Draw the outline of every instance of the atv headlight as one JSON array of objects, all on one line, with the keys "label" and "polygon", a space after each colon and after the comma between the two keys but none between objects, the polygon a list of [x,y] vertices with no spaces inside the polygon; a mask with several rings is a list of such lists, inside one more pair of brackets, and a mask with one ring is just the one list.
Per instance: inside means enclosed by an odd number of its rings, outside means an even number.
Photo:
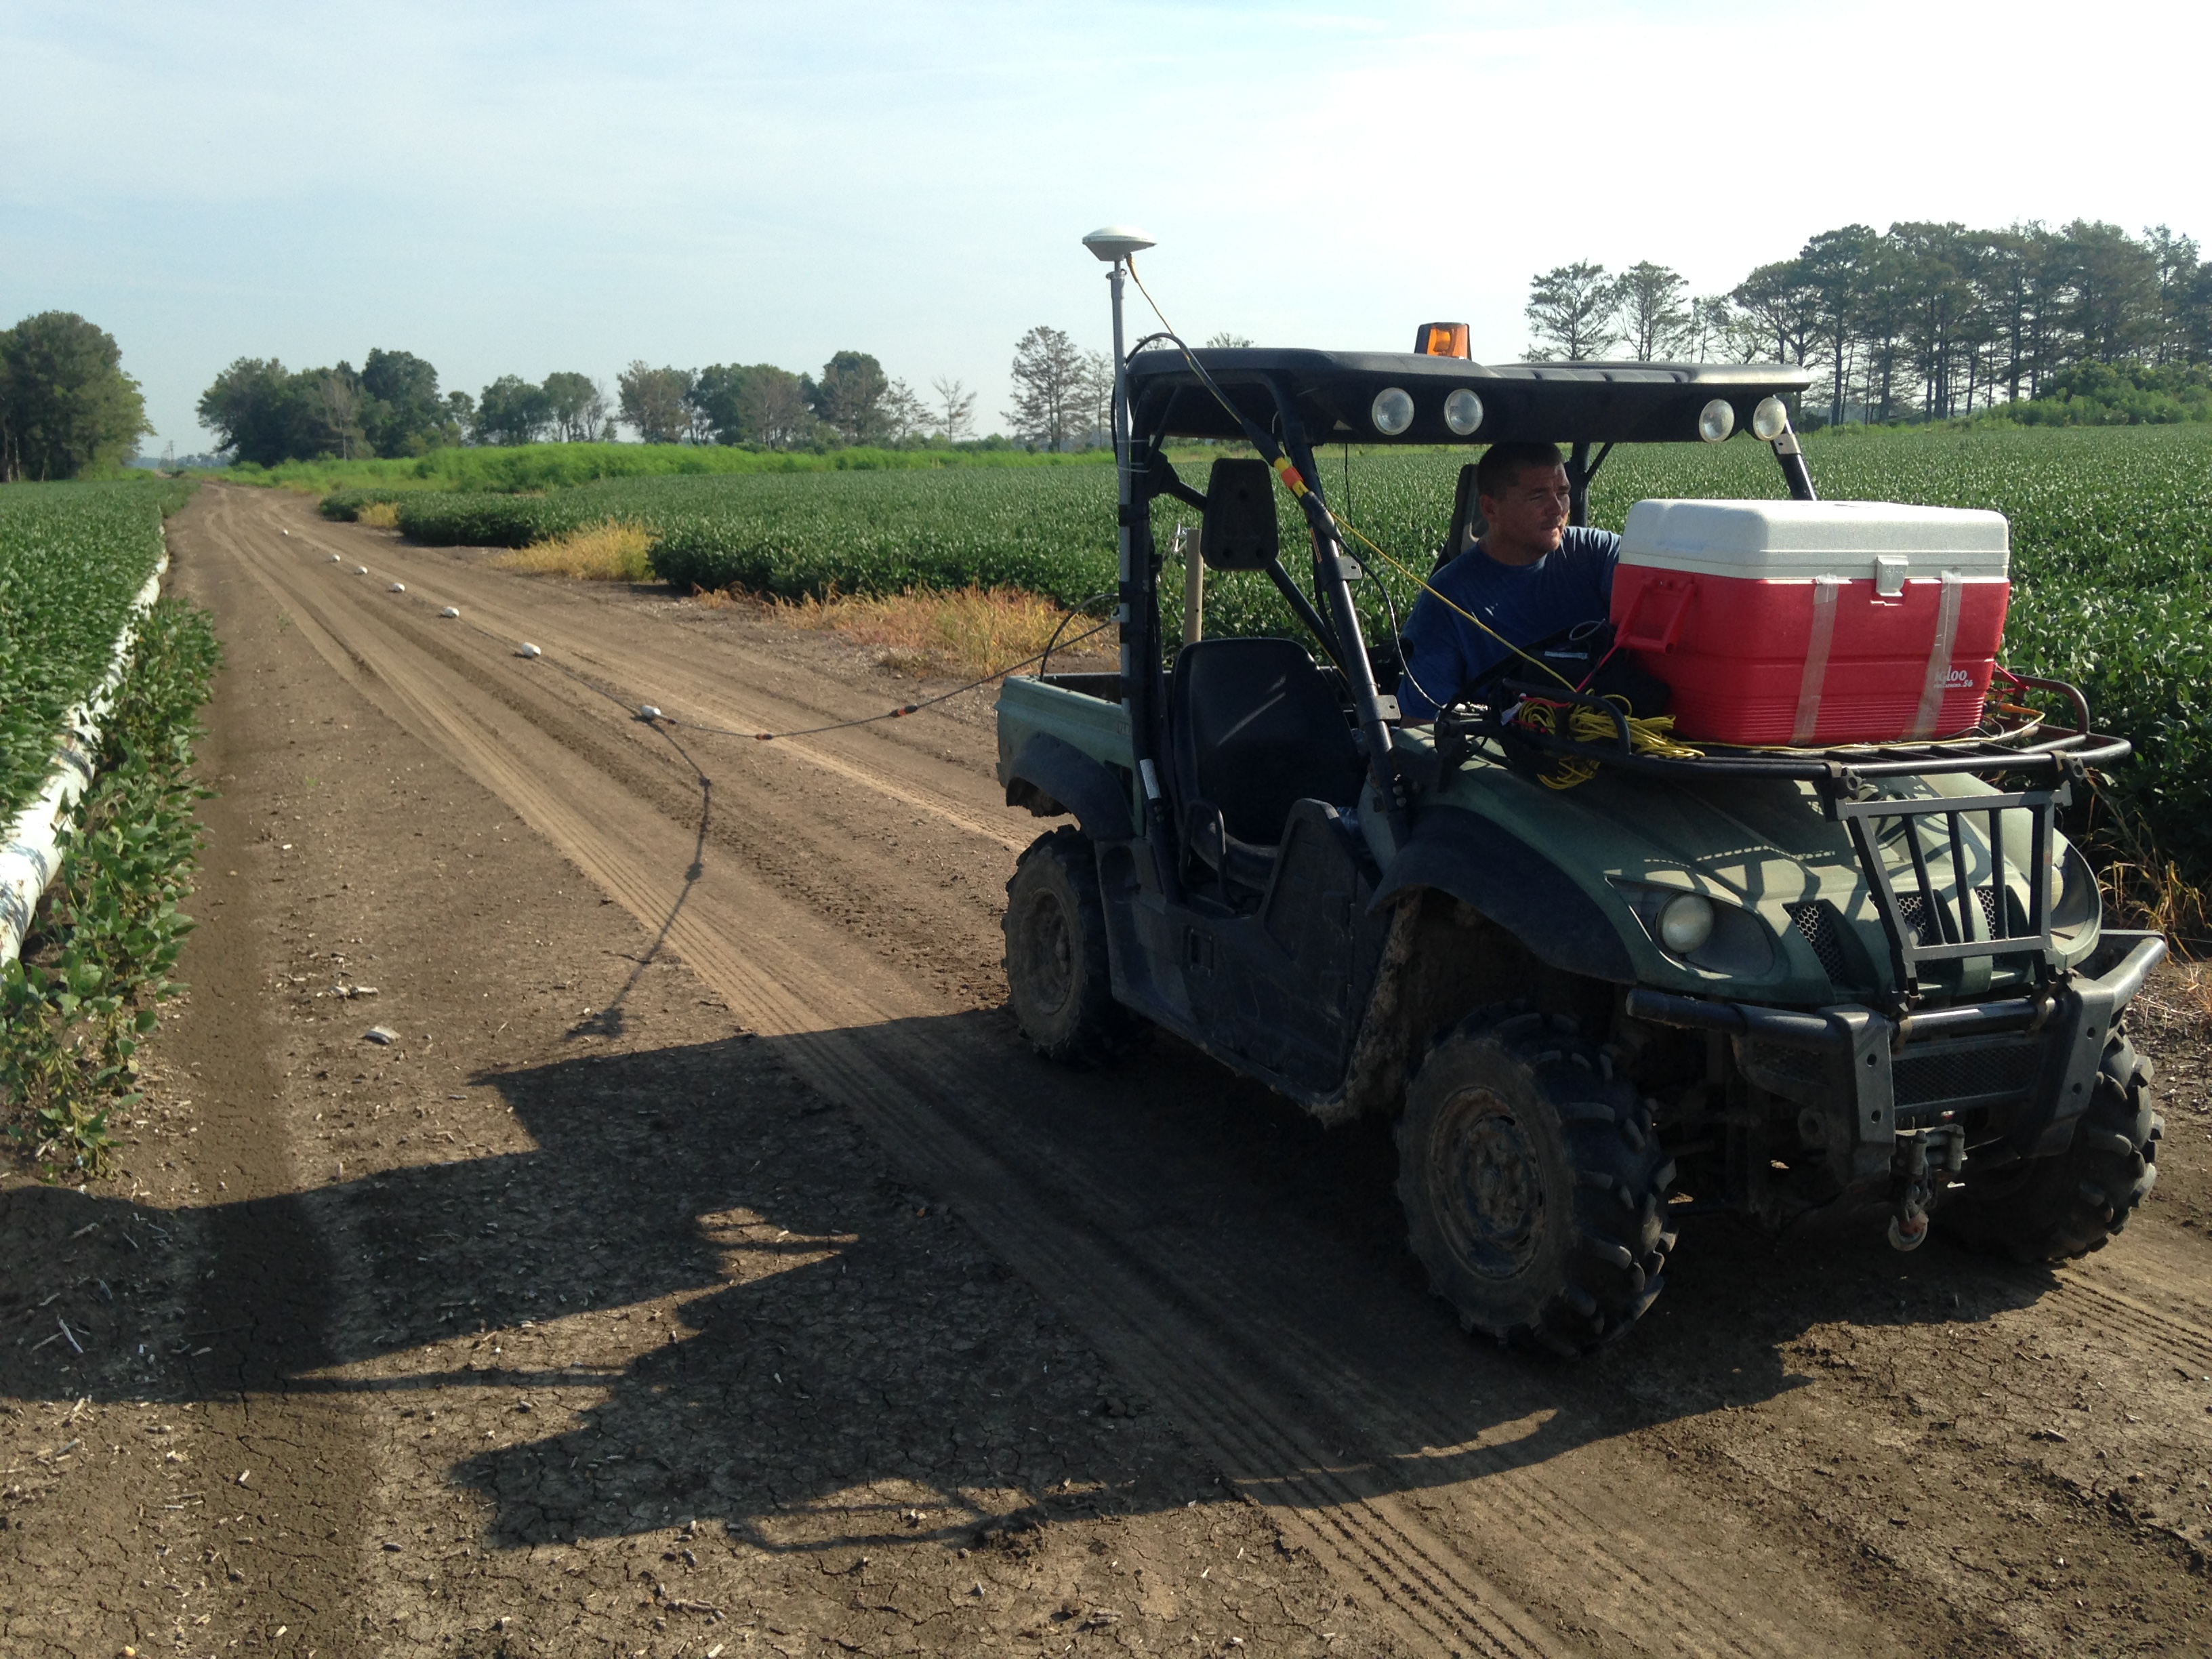
[{"label": "atv headlight", "polygon": [[1754,436],[1762,441],[1772,442],[1790,428],[1787,406],[1780,398],[1770,395],[1757,404],[1752,416],[1751,428]]},{"label": "atv headlight", "polygon": [[1658,928],[1661,942],[1671,953],[1686,957],[1698,950],[1711,937],[1715,925],[1715,910],[1711,902],[1699,894],[1682,894],[1668,901],[1659,914]]},{"label": "atv headlight", "polygon": [[1701,972],[1753,980],[1770,974],[1775,964],[1775,940],[1765,924],[1755,915],[1725,899],[1716,900],[1683,888],[1614,878],[1613,884],[1630,905],[1648,936],[1668,957]]},{"label": "atv headlight", "polygon": [[1399,435],[1408,429],[1413,419],[1414,404],[1411,395],[1401,387],[1385,387],[1374,398],[1370,410],[1371,420],[1376,430],[1388,436]]},{"label": "atv headlight", "polygon": [[1698,421],[1698,434],[1703,441],[1714,443],[1723,441],[1732,434],[1735,423],[1735,412],[1731,404],[1725,399],[1715,398],[1704,406]]},{"label": "atv headlight", "polygon": [[1484,417],[1484,406],[1479,396],[1469,388],[1459,388],[1451,392],[1445,400],[1443,410],[1446,424],[1455,434],[1464,437],[1473,434],[1480,426]]}]

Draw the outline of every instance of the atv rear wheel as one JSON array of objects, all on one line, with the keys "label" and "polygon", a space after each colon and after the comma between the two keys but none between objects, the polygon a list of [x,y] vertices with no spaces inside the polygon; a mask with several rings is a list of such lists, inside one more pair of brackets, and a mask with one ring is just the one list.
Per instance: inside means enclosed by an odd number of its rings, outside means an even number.
[{"label": "atv rear wheel", "polygon": [[1427,1268],[1432,1291],[1455,1308],[1464,1328],[1575,1356],[1615,1335],[1642,1315],[1657,1296],[1674,1236],[1664,1230],[1665,1194],[1674,1176],[1635,1090],[1613,1076],[1608,1055],[1578,1040],[1571,1020],[1492,1009],[1470,1018],[1432,1047],[1413,1080],[1398,1130],[1401,1194],[1413,1250]]},{"label": "atv rear wheel", "polygon": [[1039,1054],[1060,1063],[1086,1066],[1115,1057],[1128,1046],[1132,1018],[1112,997],[1104,917],[1092,844],[1078,829],[1063,825],[1042,836],[1023,853],[1007,887],[1008,903],[1002,924],[1006,943],[1004,962],[1015,1018]]},{"label": "atv rear wheel", "polygon": [[2155,1185],[2155,1146],[2163,1134],[2162,1119],[2152,1108],[2149,1067],[2139,1060],[2126,1036],[2115,1035],[2106,1045],[2091,1103],[2078,1121],[2073,1141],[2065,1152],[1980,1171],[1970,1158],[1961,1189],[1948,1195],[1936,1214],[1936,1222],[1971,1248],[2008,1255],[2024,1263],[2075,1258],[2103,1248]]}]

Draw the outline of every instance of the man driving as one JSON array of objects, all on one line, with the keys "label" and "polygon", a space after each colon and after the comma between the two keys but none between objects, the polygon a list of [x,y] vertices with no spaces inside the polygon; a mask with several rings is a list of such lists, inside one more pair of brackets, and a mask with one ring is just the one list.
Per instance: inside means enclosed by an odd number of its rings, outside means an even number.
[{"label": "man driving", "polygon": [[1555,444],[1515,442],[1491,446],[1476,467],[1476,491],[1485,531],[1474,547],[1438,571],[1413,605],[1405,631],[1405,669],[1396,696],[1407,721],[1425,721],[1510,653],[1507,646],[1439,600],[1439,592],[1516,646],[1527,647],[1580,622],[1606,617],[1621,538],[1607,531],[1569,526],[1571,494],[1565,462]]}]

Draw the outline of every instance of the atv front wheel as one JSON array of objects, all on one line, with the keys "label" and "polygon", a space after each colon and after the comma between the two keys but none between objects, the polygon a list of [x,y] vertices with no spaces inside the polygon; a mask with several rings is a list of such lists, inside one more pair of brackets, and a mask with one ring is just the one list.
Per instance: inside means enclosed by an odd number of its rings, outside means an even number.
[{"label": "atv front wheel", "polygon": [[1132,1018],[1112,997],[1104,917],[1092,845],[1079,830],[1064,825],[1040,837],[1022,854],[1007,887],[1008,902],[1002,925],[1006,943],[1004,962],[1012,1010],[1022,1029],[1041,1056],[1064,1064],[1088,1066],[1115,1057],[1127,1048]]},{"label": "atv front wheel", "polygon": [[1492,1011],[1470,1018],[1432,1048],[1413,1079],[1398,1130],[1401,1194],[1413,1250],[1427,1268],[1432,1290],[1455,1309],[1465,1328],[1573,1357],[1619,1334],[1647,1310],[1660,1291],[1665,1260],[1675,1240],[1663,1227],[1666,1190],[1675,1176],[1635,1090],[1613,1075],[1608,1056],[1577,1039],[1572,1021],[1531,1013],[1504,1016]]},{"label": "atv front wheel", "polygon": [[2154,1186],[2156,1144],[2163,1134],[2162,1118],[2153,1109],[2149,1072],[2124,1036],[2115,1035],[2106,1048],[2091,1103],[2077,1122],[2073,1141],[2065,1152],[1979,1170],[1970,1158],[1961,1189],[1950,1194],[1936,1212],[1936,1221],[1971,1248],[2006,1255],[2025,1263],[2075,1258],[2105,1247]]}]

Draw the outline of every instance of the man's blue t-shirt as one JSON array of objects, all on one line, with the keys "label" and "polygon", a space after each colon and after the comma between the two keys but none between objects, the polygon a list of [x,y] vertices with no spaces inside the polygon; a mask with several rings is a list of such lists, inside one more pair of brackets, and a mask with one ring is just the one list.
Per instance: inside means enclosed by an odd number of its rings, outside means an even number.
[{"label": "man's blue t-shirt", "polygon": [[[1516,567],[1498,562],[1478,546],[1450,562],[1432,578],[1431,586],[1518,646],[1528,647],[1581,622],[1607,617],[1620,537],[1587,526],[1565,529],[1560,546],[1532,565]],[[1405,629],[1406,660],[1397,694],[1401,713],[1410,721],[1426,721],[1463,688],[1510,655],[1507,647],[1424,591],[1414,605]]]}]

